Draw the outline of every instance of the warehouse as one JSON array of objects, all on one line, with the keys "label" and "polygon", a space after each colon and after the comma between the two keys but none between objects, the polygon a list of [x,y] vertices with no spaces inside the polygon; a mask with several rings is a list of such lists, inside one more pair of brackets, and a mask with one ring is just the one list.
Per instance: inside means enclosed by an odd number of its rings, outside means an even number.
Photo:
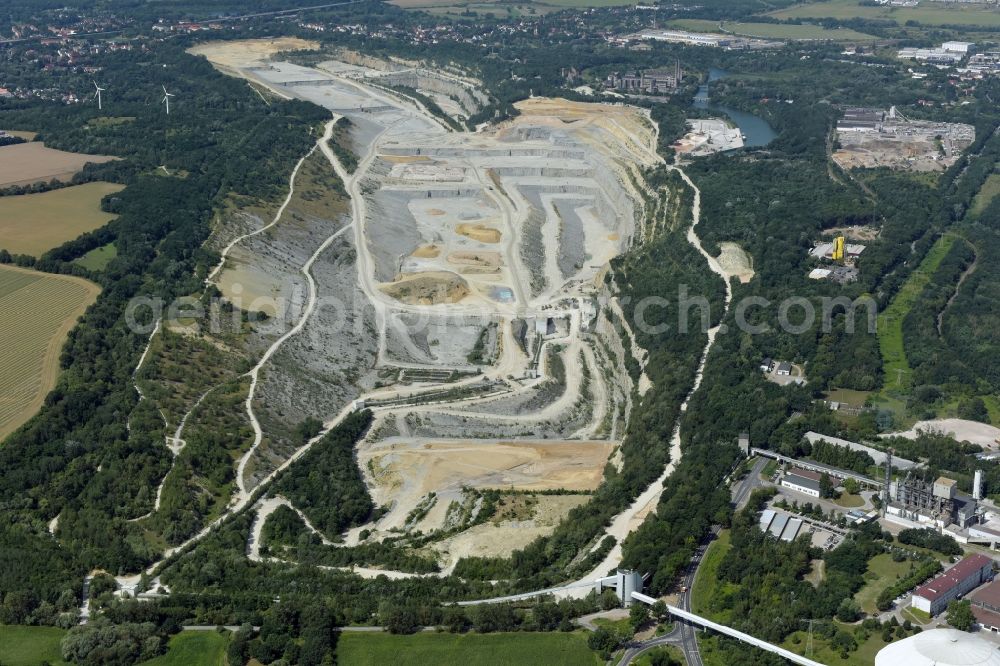
[{"label": "warehouse", "polygon": [[784,474],[781,481],[781,485],[790,489],[816,498],[820,498],[820,483],[821,475],[817,473],[798,468],[792,468]]},{"label": "warehouse", "polygon": [[1000,633],[1000,581],[994,581],[970,595],[971,609],[978,623],[984,629],[996,633]]},{"label": "warehouse", "polygon": [[912,606],[933,616],[945,611],[949,602],[962,596],[993,577],[993,559],[980,554],[976,554],[965,558],[949,570],[928,583],[920,587],[913,593]]}]

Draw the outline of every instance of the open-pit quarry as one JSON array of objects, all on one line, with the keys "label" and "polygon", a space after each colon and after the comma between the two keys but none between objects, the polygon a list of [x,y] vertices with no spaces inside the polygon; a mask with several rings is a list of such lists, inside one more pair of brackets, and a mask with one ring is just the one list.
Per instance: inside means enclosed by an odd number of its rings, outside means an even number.
[{"label": "open-pit quarry", "polygon": [[[379,511],[377,520],[344,533],[322,535],[330,544],[352,545],[413,535],[447,572],[465,554],[503,555],[550,531],[601,482],[606,464],[616,465],[634,388],[624,358],[643,351],[622,342],[618,308],[609,304],[603,281],[610,261],[642,236],[645,207],[643,170],[657,164],[655,125],[642,109],[534,97],[517,104],[518,116],[500,123],[457,132],[458,122],[489,100],[470,76],[354,57],[332,60],[308,67],[275,58],[275,46],[229,42],[194,48],[229,74],[245,77],[266,102],[268,96],[309,100],[348,120],[346,147],[357,156],[357,167],[349,173],[330,147],[331,126],[291,177],[289,198],[279,210],[247,210],[221,219],[209,244],[224,256],[209,278],[229,300],[251,295],[271,317],[243,339],[254,364],[244,407],[255,438],[237,463],[237,489],[224,516],[249,505],[252,496],[320,439],[297,443],[290,434],[305,417],[320,418],[328,429],[360,405],[372,410],[376,419],[357,449],[358,464]],[[486,520],[477,520],[485,489],[524,498]],[[343,183],[342,197],[326,206],[316,192],[324,181],[323,170]],[[252,541],[258,550],[262,523],[282,500],[258,501]],[[430,91],[446,118],[430,112],[419,100]]]}]

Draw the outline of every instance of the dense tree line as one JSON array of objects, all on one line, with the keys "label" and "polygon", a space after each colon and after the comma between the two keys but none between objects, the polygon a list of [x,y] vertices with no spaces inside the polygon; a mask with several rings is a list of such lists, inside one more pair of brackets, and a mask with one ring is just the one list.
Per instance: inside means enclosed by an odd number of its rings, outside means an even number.
[{"label": "dense tree line", "polygon": [[942,534],[930,529],[911,528],[902,530],[897,536],[897,540],[901,543],[930,549],[949,556],[961,555],[963,551],[960,545],[949,534]]},{"label": "dense tree line", "polygon": [[871,456],[863,451],[855,451],[846,446],[837,445],[823,440],[820,440],[810,445],[807,441],[803,446],[803,453],[814,460],[842,469],[853,471],[859,474],[867,474],[870,468],[874,467],[875,463]]},{"label": "dense tree line", "polygon": [[318,442],[299,460],[285,471],[273,486],[272,493],[282,495],[303,512],[317,529],[330,536],[338,535],[349,527],[365,523],[375,508],[354,457],[354,446],[371,423],[372,415],[369,410],[350,413],[338,427],[333,429]]}]

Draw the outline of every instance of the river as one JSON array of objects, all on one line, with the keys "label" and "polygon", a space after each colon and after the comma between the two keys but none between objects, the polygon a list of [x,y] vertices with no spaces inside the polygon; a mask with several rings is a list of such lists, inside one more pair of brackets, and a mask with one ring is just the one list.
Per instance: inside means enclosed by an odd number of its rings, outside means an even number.
[{"label": "river", "polygon": [[728,107],[714,104],[709,101],[709,84],[728,75],[726,71],[716,68],[710,68],[708,81],[700,86],[693,103],[694,108],[707,109],[723,113],[739,127],[744,136],[744,146],[749,147],[760,147],[765,146],[773,140],[777,135],[771,126],[763,119],[755,115]]}]

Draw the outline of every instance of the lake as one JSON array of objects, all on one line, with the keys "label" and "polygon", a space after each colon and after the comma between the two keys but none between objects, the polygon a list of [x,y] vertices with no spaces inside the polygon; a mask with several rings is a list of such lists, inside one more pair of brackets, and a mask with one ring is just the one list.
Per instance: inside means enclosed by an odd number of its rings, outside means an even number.
[{"label": "lake", "polygon": [[762,147],[770,143],[777,135],[771,126],[763,119],[750,113],[711,103],[709,99],[709,84],[728,75],[726,71],[716,68],[710,68],[708,81],[700,86],[693,103],[693,107],[717,111],[723,113],[738,126],[744,136],[744,146],[749,147]]}]

